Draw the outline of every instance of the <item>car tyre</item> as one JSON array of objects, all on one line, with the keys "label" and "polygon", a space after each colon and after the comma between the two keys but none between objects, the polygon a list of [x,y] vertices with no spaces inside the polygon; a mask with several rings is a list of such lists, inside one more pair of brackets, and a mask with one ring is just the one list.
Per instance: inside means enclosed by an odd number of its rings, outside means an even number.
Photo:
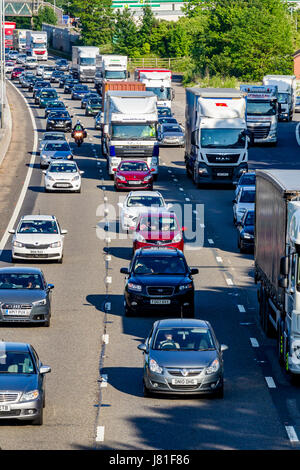
[{"label": "car tyre", "polygon": [[43,326],[48,328],[49,327],[50,327],[51,322],[50,317],[50,315],[46,321],[45,319]]},{"label": "car tyre", "polygon": [[32,421],[32,425],[42,425],[43,423],[43,406],[40,411],[40,413],[38,417],[33,420]]},{"label": "car tyre", "polygon": [[125,309],[125,316],[128,317],[133,317],[135,316],[135,312],[133,312],[133,310],[125,304],[124,311]]},{"label": "car tyre", "polygon": [[144,380],[143,383],[143,395],[145,398],[149,398],[152,397],[152,393],[150,391],[145,385]]},{"label": "car tyre", "polygon": [[219,388],[218,389],[215,393],[215,395],[214,393],[215,398],[219,398],[220,399],[224,398],[224,386],[222,382],[222,386]]}]

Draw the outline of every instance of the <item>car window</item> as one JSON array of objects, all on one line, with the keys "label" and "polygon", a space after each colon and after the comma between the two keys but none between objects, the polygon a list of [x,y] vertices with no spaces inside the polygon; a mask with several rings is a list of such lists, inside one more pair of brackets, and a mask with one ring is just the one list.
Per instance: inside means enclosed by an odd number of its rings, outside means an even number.
[{"label": "car window", "polygon": [[53,164],[55,163],[51,164],[48,170],[48,172],[55,173],[59,173],[63,172],[68,173],[73,173],[77,172],[77,167],[76,165],[71,163],[61,164]]},{"label": "car window", "polygon": [[173,217],[166,216],[160,217],[154,215],[149,214],[151,215],[141,216],[141,217],[139,225],[139,229],[143,231],[159,231],[168,232],[176,230],[178,230],[177,220]]},{"label": "car window", "polygon": [[68,117],[68,112],[66,111],[67,112],[61,111],[54,111],[49,114],[49,119],[54,118],[63,118]]},{"label": "car window", "polygon": [[239,202],[246,203],[254,203],[255,201],[255,191],[242,191]]},{"label": "car window", "polygon": [[157,257],[153,258],[149,256],[141,256],[136,259],[133,268],[134,274],[140,274],[144,275],[155,274],[163,274],[172,275],[185,274],[187,271],[187,267],[185,262],[183,258],[178,256],[170,257]]},{"label": "car window", "polygon": [[21,222],[18,228],[17,233],[30,233],[49,234],[53,234],[58,233],[58,229],[56,221],[52,220],[27,220]]},{"label": "car window", "polygon": [[47,142],[44,148],[45,151],[66,151],[64,152],[70,151],[70,149],[69,145],[65,142],[52,142],[54,143],[49,142],[48,144]]},{"label": "car window", "polygon": [[132,196],[127,199],[127,207],[144,207],[142,206],[149,207],[162,207],[164,206],[164,202],[162,198],[158,196]]},{"label": "car window", "polygon": [[214,350],[216,349],[212,335],[209,329],[204,327],[175,327],[173,328],[159,328],[156,332],[152,349],[159,350],[191,350],[195,351],[208,350]]},{"label": "car window", "polygon": [[254,225],[255,221],[255,217],[254,212],[248,212],[245,217],[244,224],[244,225],[249,226],[250,226]]},{"label": "car window", "polygon": [[41,276],[39,274],[7,273],[0,273],[0,290],[7,289],[43,289],[43,284]]},{"label": "car window", "polygon": [[149,170],[148,166],[146,163],[142,162],[124,162],[119,165],[118,170],[123,171],[141,171],[145,172],[145,171]]},{"label": "car window", "polygon": [[252,175],[244,175],[242,176],[239,184],[246,186],[249,185],[255,185],[256,179],[256,175],[254,174]]},{"label": "car window", "polygon": [[0,351],[0,374],[5,374],[9,373],[18,374],[29,374],[36,373],[35,365],[29,352],[7,351]]}]

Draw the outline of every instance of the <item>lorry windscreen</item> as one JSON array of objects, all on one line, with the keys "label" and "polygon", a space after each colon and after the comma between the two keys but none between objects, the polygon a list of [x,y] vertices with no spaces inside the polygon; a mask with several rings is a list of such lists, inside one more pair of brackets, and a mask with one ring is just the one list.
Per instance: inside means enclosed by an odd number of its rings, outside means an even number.
[{"label": "lorry windscreen", "polygon": [[253,100],[253,101],[248,100],[247,103],[247,115],[256,116],[269,116],[276,115],[276,103],[273,101],[264,101],[256,100],[258,101]]},{"label": "lorry windscreen", "polygon": [[204,148],[244,148],[246,141],[246,137],[242,129],[218,129],[201,129],[201,146]]},{"label": "lorry windscreen", "polygon": [[117,139],[121,140],[126,139],[137,140],[152,139],[156,139],[156,129],[155,124],[112,124],[112,139]]},{"label": "lorry windscreen", "polygon": [[33,43],[32,46],[34,49],[45,49],[46,45],[45,43]]},{"label": "lorry windscreen", "polygon": [[278,93],[278,103],[289,103],[291,102],[291,98],[289,94],[287,93]]},{"label": "lorry windscreen", "polygon": [[160,87],[146,87],[147,92],[148,91],[152,91],[156,96],[157,94],[158,99],[165,100],[171,100],[171,88],[167,87],[162,88]]},{"label": "lorry windscreen", "polygon": [[123,80],[127,78],[125,70],[118,70],[116,71],[109,70],[105,71],[105,78],[108,79],[119,79]]},{"label": "lorry windscreen", "polygon": [[95,65],[95,58],[81,57],[80,58],[80,65]]}]

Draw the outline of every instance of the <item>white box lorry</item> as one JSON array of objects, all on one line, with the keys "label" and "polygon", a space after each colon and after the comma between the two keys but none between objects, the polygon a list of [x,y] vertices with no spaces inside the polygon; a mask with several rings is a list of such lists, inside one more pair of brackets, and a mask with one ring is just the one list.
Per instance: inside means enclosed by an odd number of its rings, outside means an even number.
[{"label": "white box lorry", "polygon": [[236,89],[186,88],[185,130],[186,140],[185,160],[187,175],[192,178],[196,185],[203,183],[221,183],[236,184],[242,173],[248,170],[248,144],[250,140],[250,133],[247,129],[246,118],[246,102],[245,93]]},{"label": "white box lorry", "polygon": [[277,86],[270,85],[266,86],[240,85],[240,90],[247,93],[247,97],[246,118],[248,130],[252,132],[253,138],[255,143],[270,143],[276,146],[277,142],[278,112],[281,108],[278,104],[278,97]]},{"label": "white box lorry", "polygon": [[25,52],[26,50],[26,33],[30,30],[20,29],[15,29],[13,32],[13,47],[14,49],[19,51],[20,52]]},{"label": "white box lorry", "polygon": [[167,107],[171,108],[171,103],[175,96],[174,91],[171,84],[172,78],[172,74],[171,70],[165,69],[139,68],[135,70],[135,79],[142,82],[146,85],[146,90],[151,91],[157,95],[157,107]]},{"label": "white box lorry", "polygon": [[159,165],[159,147],[157,137],[157,125],[158,121],[157,104],[157,98],[154,93],[145,91],[107,91],[104,103],[104,121],[102,139],[102,153],[107,156],[107,164],[108,172],[112,178],[114,174],[113,169],[117,167],[123,158],[127,159],[136,158],[147,161],[149,167],[154,169],[153,176],[157,177]]},{"label": "white box lorry", "polygon": [[127,64],[128,60],[127,56],[115,55],[98,55],[96,58],[96,64],[95,85],[96,89],[101,93],[102,89],[102,85],[103,81],[126,81],[129,75],[127,71]]},{"label": "white box lorry", "polygon": [[94,81],[96,69],[96,57],[99,53],[99,48],[92,46],[72,46],[72,62],[71,69],[74,76],[79,79],[80,82]]},{"label": "white box lorry", "polygon": [[26,51],[27,55],[30,55],[37,58],[37,60],[41,60],[48,61],[48,52],[47,35],[47,31],[26,31]]},{"label": "white box lorry", "polygon": [[281,110],[279,114],[279,120],[284,120],[291,121],[295,110],[296,90],[296,77],[293,75],[267,75],[263,77],[263,85],[272,85],[277,86],[278,92],[278,102],[281,106]]}]

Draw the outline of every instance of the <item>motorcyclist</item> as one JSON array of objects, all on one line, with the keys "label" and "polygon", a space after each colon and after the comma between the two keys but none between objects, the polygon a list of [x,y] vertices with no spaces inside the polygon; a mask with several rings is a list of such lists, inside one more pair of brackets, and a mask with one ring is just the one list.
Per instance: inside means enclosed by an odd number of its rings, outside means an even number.
[{"label": "motorcyclist", "polygon": [[87,134],[85,129],[83,125],[81,123],[79,119],[78,119],[74,127],[73,126],[72,135],[73,139],[75,135],[75,132],[83,132],[83,138],[86,138]]}]

